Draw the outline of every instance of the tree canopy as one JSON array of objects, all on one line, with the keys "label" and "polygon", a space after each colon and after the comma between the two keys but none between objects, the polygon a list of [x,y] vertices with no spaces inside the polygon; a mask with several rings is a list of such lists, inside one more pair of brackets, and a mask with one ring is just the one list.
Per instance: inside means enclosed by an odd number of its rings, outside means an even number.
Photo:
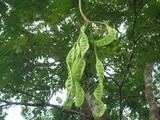
[{"label": "tree canopy", "polygon": [[[22,114],[25,119],[46,120],[104,120],[126,120],[130,119],[147,120],[158,120],[160,111],[160,21],[160,0],[146,0],[142,1],[138,0],[73,0],[1,0],[0,3],[0,94],[0,119],[5,119],[7,109],[12,106],[19,105],[22,107]],[[63,106],[51,104],[50,100],[56,92],[63,89],[67,89],[67,99]]]}]

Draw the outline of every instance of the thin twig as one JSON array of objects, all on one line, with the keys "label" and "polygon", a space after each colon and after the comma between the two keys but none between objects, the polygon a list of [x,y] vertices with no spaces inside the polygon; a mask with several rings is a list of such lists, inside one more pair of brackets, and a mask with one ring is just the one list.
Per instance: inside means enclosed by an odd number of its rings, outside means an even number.
[{"label": "thin twig", "polygon": [[7,107],[9,105],[5,104],[4,105],[0,105],[0,108]]},{"label": "thin twig", "polygon": [[134,16],[133,14],[134,17],[132,31],[131,38],[133,42],[132,51],[131,55],[130,56],[129,60],[127,64],[127,66],[122,76],[122,80],[120,84],[121,85],[123,85],[123,83],[128,72],[132,59],[134,55],[134,51],[136,46],[135,41],[136,43],[135,38],[135,31],[137,20],[137,12],[136,8],[137,10],[136,5],[136,0],[133,0],[133,4]]},{"label": "thin twig", "polygon": [[[134,98],[146,99],[145,95],[127,95],[129,96],[124,96],[122,97],[123,99]],[[119,96],[115,96],[111,98],[114,100],[119,100]]]},{"label": "thin twig", "polygon": [[[40,97],[34,96],[34,95],[20,90],[16,89],[12,89],[12,91],[25,95],[29,97],[35,98],[37,100],[43,103],[44,101],[39,98]],[[0,92],[5,93],[3,94],[10,92],[10,91],[0,89]]]},{"label": "thin twig", "polygon": [[119,86],[119,84],[114,78],[105,76],[105,78],[110,79],[118,86]]},{"label": "thin twig", "polygon": [[153,23],[159,18],[160,14],[160,12],[150,23],[142,33],[140,34],[139,35],[135,40],[136,43],[138,43],[141,37],[146,34]]},{"label": "thin twig", "polygon": [[119,85],[119,103],[120,107],[119,112],[119,119],[122,120],[123,118],[123,102],[122,99],[123,101],[122,97],[123,91],[122,92],[123,88],[123,84],[125,80],[125,78],[127,74],[130,67],[130,65],[134,55],[134,53],[136,46],[135,41],[136,43],[135,38],[135,31],[137,20],[137,7],[136,2],[137,4],[136,0],[133,0],[133,18],[134,16],[132,29],[131,38],[132,42],[133,40],[132,52],[130,56],[129,60],[127,64],[127,66],[122,76],[122,79]]},{"label": "thin twig", "polygon": [[135,43],[132,47],[132,52],[129,58],[129,60],[127,64],[126,68],[122,76],[122,81],[121,79],[120,85],[124,85],[123,84],[125,80],[125,78],[127,74],[131,64],[132,60],[133,59],[136,46],[136,45]]},{"label": "thin twig", "polygon": [[133,0],[133,10],[134,12],[133,17],[133,21],[132,34],[131,36],[133,37],[131,38],[134,43],[135,41],[135,37],[134,39],[135,35],[135,31],[137,20],[137,11],[136,4],[136,0]]},{"label": "thin twig", "polygon": [[119,119],[122,120],[123,116],[123,110],[122,97],[122,86],[119,86],[119,103],[120,107],[119,114]]},{"label": "thin twig", "polygon": [[45,108],[46,104],[48,104],[52,97],[53,97],[54,93],[54,91],[52,91],[52,92],[46,103],[44,103],[44,105],[39,108],[35,113],[33,117],[32,116],[31,120],[35,119],[38,115],[39,113],[40,115],[41,110]]},{"label": "thin twig", "polygon": [[20,90],[16,90],[14,91],[22,94],[23,94],[27,96],[32,97],[42,102],[45,102],[38,97],[28,93]]},{"label": "thin twig", "polygon": [[[66,108],[62,106],[52,104],[48,103],[46,105],[45,103],[45,107],[52,107],[57,109],[64,110],[67,112],[68,112],[82,116],[86,118],[92,118],[92,116],[89,116],[85,114],[75,110],[69,110]],[[36,104],[32,103],[28,103],[18,102],[14,102],[5,100],[1,100],[0,98],[0,102],[6,103],[8,105],[23,105],[21,106],[25,105],[23,106],[37,107],[43,107],[44,106],[44,103],[37,104],[35,103]]]},{"label": "thin twig", "polygon": [[79,0],[79,10],[83,18],[87,25],[88,23],[88,25],[91,24],[91,22],[84,14],[82,10],[81,1],[82,0]]}]

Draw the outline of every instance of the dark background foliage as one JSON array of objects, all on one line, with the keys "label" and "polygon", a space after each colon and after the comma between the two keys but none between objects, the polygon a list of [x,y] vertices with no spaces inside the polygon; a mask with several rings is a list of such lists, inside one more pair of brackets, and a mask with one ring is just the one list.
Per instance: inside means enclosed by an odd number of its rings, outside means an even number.
[{"label": "dark background foliage", "polygon": [[[23,107],[23,115],[28,119],[32,119],[26,117],[32,110],[32,112],[37,120],[44,119],[51,119],[62,120],[66,118],[69,120],[82,119],[82,117],[69,112],[67,110],[63,110],[52,107],[47,108],[45,105],[58,90],[63,89],[68,75],[65,59],[70,49],[78,37],[79,31],[79,24],[84,24],[84,22],[78,8],[78,0],[1,0],[0,3],[0,94],[0,112],[2,119],[4,114],[3,111],[12,105],[4,101],[13,99],[23,103],[43,104],[45,107],[41,105],[30,108],[31,107]],[[145,120],[149,119],[147,103],[144,94],[145,93],[143,76],[144,72],[144,68],[147,62],[155,62],[155,93],[158,95],[158,90],[156,86],[159,82],[158,77],[160,54],[160,0],[154,0],[86,0],[81,2],[83,11],[90,21],[108,21],[110,25],[119,31],[117,39],[109,45],[98,50],[98,55],[105,65],[106,76],[104,81],[105,89],[103,100],[107,107],[108,112],[112,120],[117,120],[120,108],[119,101],[119,88],[121,88],[124,113],[124,119],[130,118],[133,119]],[[93,91],[92,83],[86,75],[83,79],[81,83],[84,88],[89,91]],[[94,64],[94,62],[91,54],[90,62]],[[121,87],[119,87],[118,83],[123,83]],[[39,114],[40,118],[36,118],[37,114]],[[110,69],[113,72],[109,72]]]}]

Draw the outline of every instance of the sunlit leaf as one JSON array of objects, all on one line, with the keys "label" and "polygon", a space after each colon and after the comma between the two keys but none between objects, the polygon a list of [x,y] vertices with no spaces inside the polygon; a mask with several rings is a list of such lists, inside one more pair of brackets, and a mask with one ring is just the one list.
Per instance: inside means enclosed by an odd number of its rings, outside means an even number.
[{"label": "sunlit leaf", "polygon": [[80,86],[79,82],[76,81],[75,84],[76,89],[75,100],[75,106],[77,107],[81,107],[84,101],[84,91],[82,87]]},{"label": "sunlit leaf", "polygon": [[85,67],[86,64],[84,59],[78,59],[80,60],[75,60],[74,65],[73,63],[72,74],[73,78],[75,81],[79,81],[82,77]]},{"label": "sunlit leaf", "polygon": [[81,56],[83,57],[87,51],[89,47],[88,39],[84,32],[85,28],[86,27],[82,26],[81,31],[81,36],[80,34],[79,42],[81,50]]},{"label": "sunlit leaf", "polygon": [[102,63],[98,58],[97,53],[96,54],[96,68],[97,74],[99,78],[99,83],[97,87],[94,92],[94,96],[97,101],[98,105],[97,104],[96,109],[93,109],[93,114],[94,112],[95,116],[100,117],[104,114],[105,110],[105,108],[104,104],[101,99],[101,98],[103,94],[104,89],[103,91],[104,87],[103,86],[104,72],[104,67]]},{"label": "sunlit leaf", "polygon": [[101,39],[98,40],[94,40],[93,42],[95,46],[101,47],[107,45],[108,45],[116,39],[116,37],[117,31],[113,28],[111,27],[107,24],[105,24],[107,32],[107,35]]},{"label": "sunlit leaf", "polygon": [[82,106],[84,99],[84,93],[83,89],[80,85],[80,83],[79,83],[83,75],[84,70],[86,65],[86,60],[85,62],[84,56],[87,51],[89,48],[88,38],[87,37],[84,32],[85,28],[86,27],[82,26],[80,34],[78,39],[76,43],[69,52],[66,59],[67,64],[68,68],[68,72],[69,72],[68,78],[66,82],[65,86],[67,90],[67,99],[65,104],[69,109],[72,106],[73,98],[75,98],[75,103],[76,107],[78,107]]}]

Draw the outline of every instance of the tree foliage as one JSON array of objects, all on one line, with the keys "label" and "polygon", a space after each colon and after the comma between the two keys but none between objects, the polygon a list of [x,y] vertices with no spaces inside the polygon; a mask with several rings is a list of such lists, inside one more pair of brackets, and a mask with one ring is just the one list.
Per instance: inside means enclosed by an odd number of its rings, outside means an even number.
[{"label": "tree foliage", "polygon": [[[68,120],[95,119],[105,120],[94,113],[93,108],[98,105],[102,107],[104,115],[113,120],[121,119],[130,119],[149,120],[152,114],[149,114],[150,109],[149,104],[145,96],[146,90],[146,76],[145,71],[147,65],[152,62],[152,77],[153,90],[154,100],[157,106],[160,99],[159,84],[160,74],[160,18],[160,0],[147,0],[143,1],[137,0],[82,0],[82,9],[89,20],[93,23],[92,26],[83,26],[85,22],[79,10],[78,4],[78,0],[1,0],[0,3],[0,94],[0,119],[5,119],[6,113],[6,109],[14,105],[22,105],[22,115],[27,119],[45,120],[50,119],[62,120],[68,118]],[[57,91],[64,89],[66,87],[69,98],[65,103],[69,102],[68,109],[65,107],[51,104],[49,101]],[[88,99],[91,102],[88,104]]]}]

